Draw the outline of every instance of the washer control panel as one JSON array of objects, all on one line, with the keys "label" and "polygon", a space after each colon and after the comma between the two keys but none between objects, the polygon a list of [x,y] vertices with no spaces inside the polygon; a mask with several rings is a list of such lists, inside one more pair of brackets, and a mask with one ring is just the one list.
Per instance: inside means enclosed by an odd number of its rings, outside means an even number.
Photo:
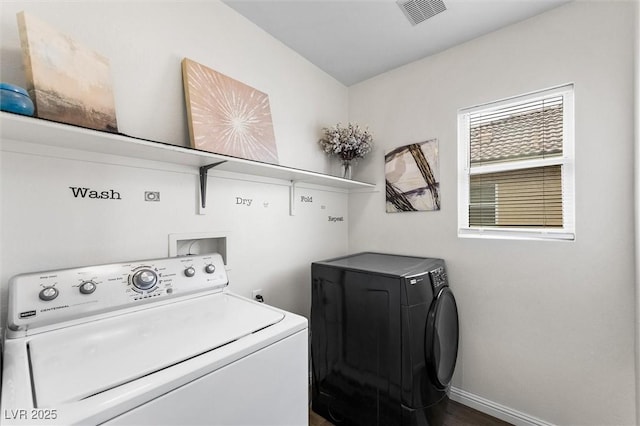
[{"label": "washer control panel", "polygon": [[10,331],[27,331],[35,328],[118,310],[198,292],[221,290],[229,283],[224,263],[220,254],[212,254],[159,259],[68,269],[19,275],[12,278],[9,287],[9,306],[8,327]]}]

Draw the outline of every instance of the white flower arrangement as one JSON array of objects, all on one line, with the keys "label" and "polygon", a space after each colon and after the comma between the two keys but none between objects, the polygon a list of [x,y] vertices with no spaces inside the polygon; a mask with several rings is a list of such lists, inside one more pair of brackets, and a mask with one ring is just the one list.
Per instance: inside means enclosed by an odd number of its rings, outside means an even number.
[{"label": "white flower arrangement", "polygon": [[340,157],[343,162],[348,162],[357,158],[362,158],[372,150],[373,146],[373,138],[368,129],[362,129],[356,124],[348,123],[347,127],[341,127],[339,122],[337,125],[327,128],[323,128],[324,135],[319,141],[324,152],[333,155]]}]

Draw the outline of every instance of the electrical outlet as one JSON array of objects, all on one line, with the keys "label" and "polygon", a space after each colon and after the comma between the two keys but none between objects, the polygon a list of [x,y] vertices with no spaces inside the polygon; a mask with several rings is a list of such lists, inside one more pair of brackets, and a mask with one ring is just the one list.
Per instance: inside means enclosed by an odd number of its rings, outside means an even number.
[{"label": "electrical outlet", "polygon": [[264,297],[262,293],[262,289],[256,289],[252,291],[252,299],[257,301],[262,302],[264,299]]}]

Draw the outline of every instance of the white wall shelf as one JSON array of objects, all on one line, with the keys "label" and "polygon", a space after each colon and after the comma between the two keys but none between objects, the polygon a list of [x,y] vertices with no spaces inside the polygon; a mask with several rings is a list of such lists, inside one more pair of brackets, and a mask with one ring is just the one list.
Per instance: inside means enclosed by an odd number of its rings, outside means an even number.
[{"label": "white wall shelf", "polygon": [[186,147],[132,137],[120,134],[109,133],[11,113],[1,112],[0,119],[0,137],[4,140],[18,141],[47,146],[78,150],[89,152],[122,156],[132,158],[157,161],[166,163],[197,167],[206,178],[206,172],[214,163],[216,170],[290,181],[293,189],[298,182],[350,190],[375,190],[375,184],[345,179],[325,174],[218,154],[211,153]]}]

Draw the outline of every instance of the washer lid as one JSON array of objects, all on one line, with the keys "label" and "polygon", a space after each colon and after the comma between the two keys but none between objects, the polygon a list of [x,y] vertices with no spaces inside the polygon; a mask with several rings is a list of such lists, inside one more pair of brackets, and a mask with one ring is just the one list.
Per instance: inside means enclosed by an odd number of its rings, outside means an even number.
[{"label": "washer lid", "polygon": [[217,348],[282,320],[285,315],[267,306],[255,304],[227,293],[218,293],[130,313],[34,336],[28,343],[35,402],[37,407],[54,407],[59,404],[86,398]]}]

